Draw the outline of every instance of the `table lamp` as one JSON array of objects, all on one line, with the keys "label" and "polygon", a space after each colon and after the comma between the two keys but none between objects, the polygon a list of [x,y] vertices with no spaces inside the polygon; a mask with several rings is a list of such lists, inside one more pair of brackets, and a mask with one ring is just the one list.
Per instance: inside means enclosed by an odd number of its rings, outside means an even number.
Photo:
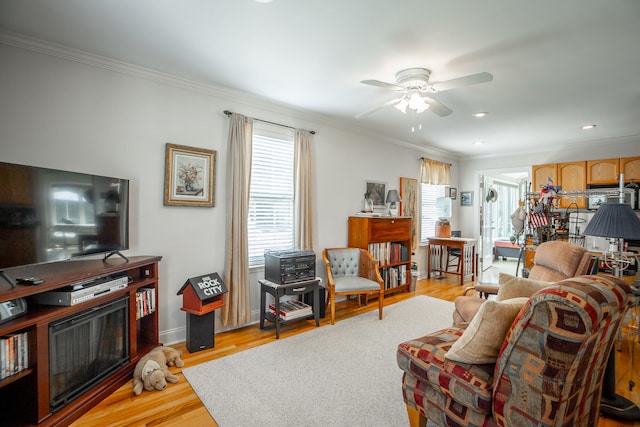
[{"label": "table lamp", "polygon": [[398,216],[398,211],[397,202],[400,202],[400,198],[397,190],[389,190],[387,196],[387,200],[386,200],[389,204],[389,212],[390,216]]},{"label": "table lamp", "polygon": [[[605,254],[605,262],[610,265],[616,277],[621,278],[623,271],[629,264],[629,260],[625,257],[623,250],[624,239],[640,240],[640,220],[636,214],[629,205],[620,203],[607,203],[601,205],[584,230],[585,235],[616,239],[617,246],[613,245],[612,256]],[[640,421],[640,408],[629,400],[615,393],[615,356],[612,348],[605,371],[601,401],[601,412],[606,416],[619,419]]]}]

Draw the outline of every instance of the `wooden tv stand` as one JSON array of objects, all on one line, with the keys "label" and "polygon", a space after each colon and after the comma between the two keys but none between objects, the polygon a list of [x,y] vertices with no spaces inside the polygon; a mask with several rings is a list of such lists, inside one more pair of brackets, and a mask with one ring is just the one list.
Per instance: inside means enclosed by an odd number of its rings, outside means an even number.
[{"label": "wooden tv stand", "polygon": [[[13,289],[5,279],[0,279],[0,303],[24,297],[28,303],[28,313],[0,325],[0,338],[12,334],[26,333],[28,340],[28,367],[20,372],[0,380],[0,406],[4,425],[67,426],[131,379],[137,360],[159,343],[157,309],[136,320],[136,293],[142,288],[155,288],[155,308],[158,300],[158,264],[161,256],[130,256],[128,262],[121,258],[72,260],[5,269],[5,274],[14,279],[18,277],[38,277],[44,279],[44,283],[37,285],[16,285]],[[49,324],[53,322],[119,298],[128,295],[129,361],[118,370],[54,413],[50,410],[49,363]],[[73,306],[38,305],[29,300],[31,296],[92,279],[113,275],[119,273],[124,273],[131,278],[127,287],[109,292]]]}]

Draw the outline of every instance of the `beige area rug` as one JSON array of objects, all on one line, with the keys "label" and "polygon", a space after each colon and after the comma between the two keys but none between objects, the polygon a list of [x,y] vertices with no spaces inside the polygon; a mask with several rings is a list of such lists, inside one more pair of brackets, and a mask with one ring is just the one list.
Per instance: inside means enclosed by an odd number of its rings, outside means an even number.
[{"label": "beige area rug", "polygon": [[375,426],[386,427],[408,425],[406,410],[402,397],[401,386],[402,372],[396,363],[396,351],[398,343],[450,326],[453,303],[425,296],[416,297],[384,307],[383,319],[379,320],[376,310],[303,333],[195,366],[183,369],[184,375],[215,420],[222,427],[276,425],[280,427],[297,426]]}]

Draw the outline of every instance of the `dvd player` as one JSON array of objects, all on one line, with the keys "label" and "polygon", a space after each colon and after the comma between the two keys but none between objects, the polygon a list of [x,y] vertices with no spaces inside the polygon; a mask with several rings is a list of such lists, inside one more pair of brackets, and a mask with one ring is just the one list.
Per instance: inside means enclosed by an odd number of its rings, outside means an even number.
[{"label": "dvd player", "polygon": [[90,281],[80,282],[63,288],[34,295],[33,299],[36,303],[44,305],[71,306],[76,305],[113,291],[127,287],[129,280],[127,276],[117,277],[117,278],[108,277]]}]

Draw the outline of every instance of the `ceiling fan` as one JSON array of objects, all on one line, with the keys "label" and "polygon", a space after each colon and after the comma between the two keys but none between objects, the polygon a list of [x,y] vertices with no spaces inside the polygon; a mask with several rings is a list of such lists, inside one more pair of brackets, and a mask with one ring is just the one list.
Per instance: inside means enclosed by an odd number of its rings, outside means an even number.
[{"label": "ceiling fan", "polygon": [[424,68],[410,68],[397,72],[396,77],[396,84],[375,80],[362,80],[361,83],[390,89],[403,94],[398,97],[357,115],[356,118],[360,118],[387,106],[393,106],[405,114],[408,108],[420,114],[427,109],[441,117],[448,116],[454,111],[430,96],[432,94],[475,84],[493,81],[493,75],[487,72],[483,72],[449,80],[441,82],[429,82],[431,71]]}]

